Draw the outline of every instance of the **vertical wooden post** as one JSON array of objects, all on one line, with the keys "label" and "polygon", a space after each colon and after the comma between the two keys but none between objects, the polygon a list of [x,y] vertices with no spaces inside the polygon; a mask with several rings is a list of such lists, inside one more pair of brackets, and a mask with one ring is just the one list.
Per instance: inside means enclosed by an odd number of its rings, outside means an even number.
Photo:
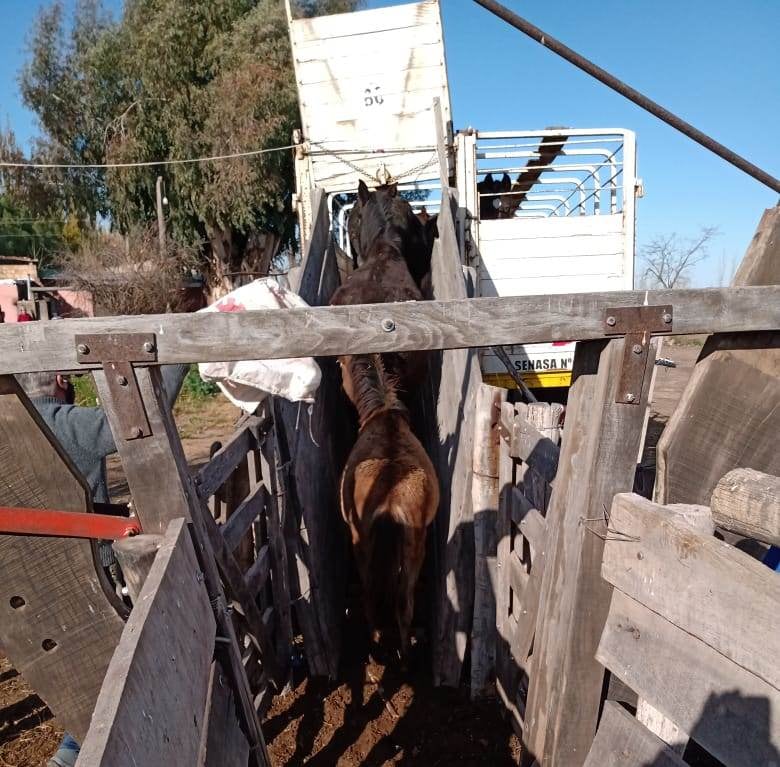
[{"label": "vertical wooden post", "polygon": [[253,765],[265,767],[269,762],[259,721],[255,710],[232,619],[227,612],[227,602],[220,578],[206,525],[207,508],[201,503],[191,477],[178,433],[171,413],[165,402],[163,386],[159,367],[135,368],[136,378],[152,433],[143,439],[123,439],[120,419],[104,371],[95,371],[94,377],[100,398],[109,418],[135,507],[144,530],[164,533],[169,522],[179,516],[191,522],[196,544],[196,552],[201,562],[209,597],[217,607],[215,611],[218,628],[227,639],[230,672],[237,691],[252,750]]},{"label": "vertical wooden post", "polygon": [[478,390],[473,457],[472,500],[474,511],[475,566],[475,591],[471,651],[471,696],[476,697],[485,693],[495,670],[496,646],[496,567],[497,523],[499,488],[499,428],[501,408],[507,397],[507,390],[483,384]]},{"label": "vertical wooden post", "polygon": [[624,339],[609,342],[597,341],[578,344],[558,472],[547,515],[549,531],[539,613],[530,672],[530,688],[524,728],[524,762],[571,767],[582,765],[595,734],[605,670],[594,658],[609,606],[610,588],[600,577],[604,540],[609,530],[605,514],[615,494],[632,490],[656,344],[651,343],[647,359],[642,396],[637,404],[620,404],[615,401],[620,376]]}]

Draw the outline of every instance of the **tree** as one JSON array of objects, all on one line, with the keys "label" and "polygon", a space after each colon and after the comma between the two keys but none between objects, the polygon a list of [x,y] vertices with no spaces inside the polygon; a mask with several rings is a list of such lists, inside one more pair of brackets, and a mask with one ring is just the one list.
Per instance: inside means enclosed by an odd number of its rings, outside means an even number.
[{"label": "tree", "polygon": [[640,256],[644,269],[643,280],[649,287],[670,289],[684,287],[690,283],[690,270],[709,256],[708,245],[718,233],[717,227],[701,227],[698,236],[689,239],[683,238],[675,233],[667,235],[658,235],[642,248]]},{"label": "tree", "polygon": [[[37,114],[44,131],[39,151],[75,163],[128,163],[213,156],[287,145],[299,120],[296,90],[284,6],[281,0],[126,0],[122,17],[114,22],[102,12],[99,0],[79,0],[71,27],[67,27],[60,1],[41,14],[34,30],[29,60],[21,76],[23,99]],[[69,209],[106,216],[122,231],[155,220],[155,178],[162,173],[168,202],[168,231],[178,242],[202,248],[214,286],[231,287],[230,272],[250,270],[293,239],[294,221],[289,199],[294,186],[292,152],[282,151],[216,162],[78,172],[67,175]],[[298,10],[307,15],[354,9],[360,0],[306,0]]]}]

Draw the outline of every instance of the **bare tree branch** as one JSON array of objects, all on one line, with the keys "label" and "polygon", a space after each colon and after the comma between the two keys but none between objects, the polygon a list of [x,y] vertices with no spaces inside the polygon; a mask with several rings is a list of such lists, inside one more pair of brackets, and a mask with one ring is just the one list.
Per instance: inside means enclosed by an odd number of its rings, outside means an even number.
[{"label": "bare tree branch", "polygon": [[708,246],[712,239],[720,233],[716,226],[702,227],[696,237],[688,239],[682,238],[675,233],[658,235],[642,248],[640,256],[644,267],[644,280],[652,287],[670,289],[687,285],[690,279],[690,271],[697,264],[705,260],[709,255]]}]

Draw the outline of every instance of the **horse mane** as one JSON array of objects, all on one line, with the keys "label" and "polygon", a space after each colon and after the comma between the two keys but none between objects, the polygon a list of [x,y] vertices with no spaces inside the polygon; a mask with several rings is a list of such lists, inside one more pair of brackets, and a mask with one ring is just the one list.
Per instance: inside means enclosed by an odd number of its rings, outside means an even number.
[{"label": "horse mane", "polygon": [[361,429],[374,414],[381,410],[406,410],[398,397],[398,382],[396,378],[388,373],[380,354],[354,355],[347,359],[347,370],[353,385],[355,400],[355,407],[357,408]]}]

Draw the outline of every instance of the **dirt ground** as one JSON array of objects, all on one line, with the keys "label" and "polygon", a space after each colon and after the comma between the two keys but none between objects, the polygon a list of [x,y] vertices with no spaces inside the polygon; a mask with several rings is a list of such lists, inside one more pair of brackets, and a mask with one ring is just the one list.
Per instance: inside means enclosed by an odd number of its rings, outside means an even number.
[{"label": "dirt ground", "polygon": [[[520,748],[495,699],[473,704],[462,691],[433,688],[423,662],[405,675],[368,658],[365,649],[356,638],[344,652],[345,662],[339,679],[332,683],[314,682],[304,677],[301,665],[291,690],[275,699],[263,725],[274,767],[293,767],[304,764],[320,767],[379,767],[383,765],[489,765],[497,767],[516,764]],[[0,654],[0,767],[44,767],[57,745],[62,732],[46,706]],[[664,345],[660,355],[675,360],[676,368],[658,367],[644,463],[654,463],[654,447],[690,375],[701,345],[687,341]],[[190,466],[197,467],[207,460],[212,442],[229,437],[238,412],[223,400],[217,399],[204,408],[178,407],[177,421]],[[117,459],[109,463],[109,480],[114,500],[127,499],[127,489]],[[347,626],[345,637],[363,635]]]}]

